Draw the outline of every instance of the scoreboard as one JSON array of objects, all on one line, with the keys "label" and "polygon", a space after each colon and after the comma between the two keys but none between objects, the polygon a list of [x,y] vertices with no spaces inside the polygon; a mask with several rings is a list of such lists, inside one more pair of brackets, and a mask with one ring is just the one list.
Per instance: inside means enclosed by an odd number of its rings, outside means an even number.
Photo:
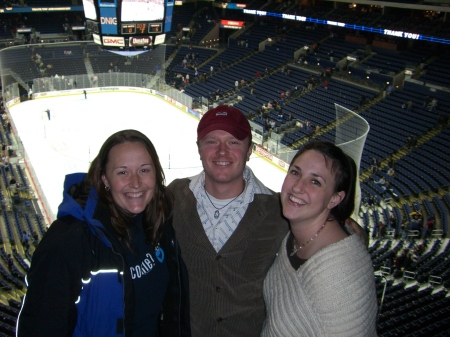
[{"label": "scoreboard", "polygon": [[162,32],[162,23],[148,23],[142,22],[144,23],[122,23],[121,26],[121,34],[124,35],[134,35],[157,34]]},{"label": "scoreboard", "polygon": [[87,23],[87,29],[92,32],[95,44],[96,43],[109,48],[126,49],[129,47],[145,49],[159,43],[164,43],[165,38],[165,34],[171,30],[172,16],[174,0],[83,0],[84,11]]}]

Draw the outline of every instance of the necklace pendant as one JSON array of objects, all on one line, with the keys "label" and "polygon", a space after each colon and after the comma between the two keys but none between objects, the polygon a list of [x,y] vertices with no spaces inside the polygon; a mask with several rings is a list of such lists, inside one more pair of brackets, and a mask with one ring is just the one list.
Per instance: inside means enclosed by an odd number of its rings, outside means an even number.
[{"label": "necklace pendant", "polygon": [[216,210],[214,213],[214,218],[217,219],[219,218],[220,214],[219,210]]}]

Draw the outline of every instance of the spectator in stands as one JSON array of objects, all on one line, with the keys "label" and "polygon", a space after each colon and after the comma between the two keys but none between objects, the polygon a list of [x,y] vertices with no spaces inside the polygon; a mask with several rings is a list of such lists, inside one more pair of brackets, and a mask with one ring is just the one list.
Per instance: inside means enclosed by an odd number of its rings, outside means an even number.
[{"label": "spectator in stands", "polygon": [[239,87],[239,83],[237,79],[235,82],[235,90],[238,91]]},{"label": "spectator in stands", "polygon": [[387,229],[385,225],[382,221],[379,221],[378,226],[378,230],[379,238],[384,238],[386,235]]},{"label": "spectator in stands", "polygon": [[264,122],[264,129],[265,131],[269,131],[271,129],[271,125],[268,118],[266,118]]},{"label": "spectator in stands", "polygon": [[392,83],[391,85],[390,83],[387,87],[387,91],[386,89],[388,95],[390,95],[392,93],[393,89]]},{"label": "spectator in stands", "polygon": [[305,126],[306,131],[309,130],[309,129],[311,125],[311,124],[310,120],[306,119],[304,124]]},{"label": "spectator in stands", "polygon": [[389,229],[394,229],[396,224],[396,220],[392,211],[391,211],[389,219]]},{"label": "spectator in stands", "polygon": [[402,239],[406,239],[407,238],[409,233],[407,227],[407,223],[405,222],[404,221],[401,225],[401,235]]},{"label": "spectator in stands", "polygon": [[283,122],[284,115],[282,111],[280,110],[278,113],[277,117],[279,122]]},{"label": "spectator in stands", "polygon": [[446,127],[448,123],[449,119],[449,116],[443,113],[439,113],[437,116],[437,126],[442,129]]},{"label": "spectator in stands", "polygon": [[391,168],[388,168],[387,173],[388,175],[394,178],[395,178],[396,174],[395,173],[395,169],[393,167],[389,167]]},{"label": "spectator in stands", "polygon": [[309,140],[310,142],[314,134],[314,130],[315,130],[313,125],[310,125],[309,129],[308,130]]},{"label": "spectator in stands", "polygon": [[423,110],[430,105],[431,99],[429,95],[426,95],[424,99],[423,105],[422,106],[422,110]]},{"label": "spectator in stands", "polygon": [[412,137],[410,136],[408,136],[406,140],[406,144],[408,148],[411,148],[412,146]]},{"label": "spectator in stands", "polygon": [[288,115],[287,113],[287,117],[288,121],[292,121],[293,119],[293,115],[291,111]]},{"label": "spectator in stands", "polygon": [[18,321],[17,336],[115,336],[119,335],[148,336],[190,336],[186,270],[182,261],[170,218],[172,203],[164,185],[164,175],[156,151],[148,138],[138,131],[124,130],[116,133],[108,138],[91,164],[88,174],[73,174],[66,177],[63,203],[59,207],[57,220],[53,223],[36,250],[27,277],[28,289]]},{"label": "spectator in stands", "polygon": [[333,49],[332,51],[331,49],[330,52],[328,54],[329,58],[330,56],[330,61],[333,61],[334,53]]},{"label": "spectator in stands", "polygon": [[7,257],[7,265],[9,270],[11,271],[13,269],[14,265],[14,264],[11,254],[8,254]]},{"label": "spectator in stands", "polygon": [[438,102],[436,98],[433,98],[430,103],[429,105],[429,109],[428,110],[432,112],[434,112],[436,109]]},{"label": "spectator in stands", "polygon": [[215,91],[215,95],[216,101],[219,100],[221,93],[221,89],[219,88]]},{"label": "spectator in stands", "polygon": [[308,89],[309,85],[308,80],[305,80],[303,85],[302,88],[302,92],[304,92],[304,93],[308,91]]},{"label": "spectator in stands", "polygon": [[264,297],[267,308],[267,316],[261,336],[376,336],[377,300],[371,258],[359,237],[348,232],[345,226],[345,220],[353,213],[356,181],[356,166],[353,160],[335,145],[325,142],[312,142],[303,147],[293,158],[281,190],[281,201],[283,214],[290,222],[290,231],[285,237],[278,252],[277,256],[264,281]]},{"label": "spectator in stands", "polygon": [[402,271],[408,270],[413,261],[413,256],[412,252],[408,249],[404,249],[401,253],[395,260],[396,270],[404,272]]},{"label": "spectator in stands", "polygon": [[21,242],[22,242],[23,247],[25,247],[25,249],[28,249],[29,239],[29,235],[27,231],[23,231],[22,234]]},{"label": "spectator in stands", "polygon": [[412,111],[413,104],[412,100],[408,100],[406,104],[406,110],[410,112]]},{"label": "spectator in stands", "polygon": [[33,245],[37,246],[39,239],[38,233],[35,231],[34,230],[32,234],[33,240]]},{"label": "spectator in stands", "polygon": [[378,159],[376,157],[372,157],[371,164],[375,166],[379,167],[380,163]]},{"label": "spectator in stands", "polygon": [[416,135],[413,135],[411,138],[411,147],[414,148],[417,144],[418,139]]},{"label": "spectator in stands", "polygon": [[431,214],[428,218],[425,224],[424,237],[429,237],[427,236],[431,235],[433,228],[434,230],[435,220],[435,215],[433,214]]},{"label": "spectator in stands", "polygon": [[358,108],[361,108],[366,102],[366,97],[363,95],[362,94],[358,102]]},{"label": "spectator in stands", "polygon": [[412,216],[409,227],[410,230],[421,231],[422,228],[420,219],[418,215],[416,214]]},{"label": "spectator in stands", "polygon": [[394,159],[392,154],[390,154],[388,158],[388,160],[387,164],[389,168],[393,168],[394,166]]}]

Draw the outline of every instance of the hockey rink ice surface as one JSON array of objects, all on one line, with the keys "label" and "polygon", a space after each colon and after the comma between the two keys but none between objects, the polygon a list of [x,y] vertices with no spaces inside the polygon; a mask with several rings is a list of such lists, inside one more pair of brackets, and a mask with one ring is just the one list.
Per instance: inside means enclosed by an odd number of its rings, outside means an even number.
[{"label": "hockey rink ice surface", "polygon": [[[196,143],[196,131],[198,120],[160,98],[146,94],[117,92],[111,93],[88,93],[86,100],[83,95],[42,98],[21,103],[10,108],[12,118],[38,178],[35,184],[40,184],[50,206],[52,220],[56,217],[58,205],[61,203],[64,178],[66,174],[87,171],[90,163],[95,157],[104,141],[114,132],[125,129],[136,129],[147,135],[153,143],[158,153],[166,178],[166,184],[177,178],[193,176],[202,170]],[[272,190],[279,192],[286,172],[253,153],[248,164],[260,180]],[[47,116],[46,109],[50,110],[51,120]]]}]

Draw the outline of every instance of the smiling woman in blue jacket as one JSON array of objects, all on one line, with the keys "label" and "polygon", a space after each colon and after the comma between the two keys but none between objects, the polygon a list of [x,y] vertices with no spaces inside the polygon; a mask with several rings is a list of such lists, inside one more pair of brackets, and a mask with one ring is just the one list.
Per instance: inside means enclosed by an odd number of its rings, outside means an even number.
[{"label": "smiling woman in blue jacket", "polygon": [[28,291],[24,299],[17,325],[17,335],[21,337],[58,336],[134,336],[190,336],[187,274],[171,222],[171,200],[164,185],[164,174],[155,149],[147,137],[136,130],[124,130],[111,135],[103,145],[90,167],[88,174],[73,174],[66,177],[63,202],[59,207],[57,219],[51,226],[35,252],[27,278]]}]

